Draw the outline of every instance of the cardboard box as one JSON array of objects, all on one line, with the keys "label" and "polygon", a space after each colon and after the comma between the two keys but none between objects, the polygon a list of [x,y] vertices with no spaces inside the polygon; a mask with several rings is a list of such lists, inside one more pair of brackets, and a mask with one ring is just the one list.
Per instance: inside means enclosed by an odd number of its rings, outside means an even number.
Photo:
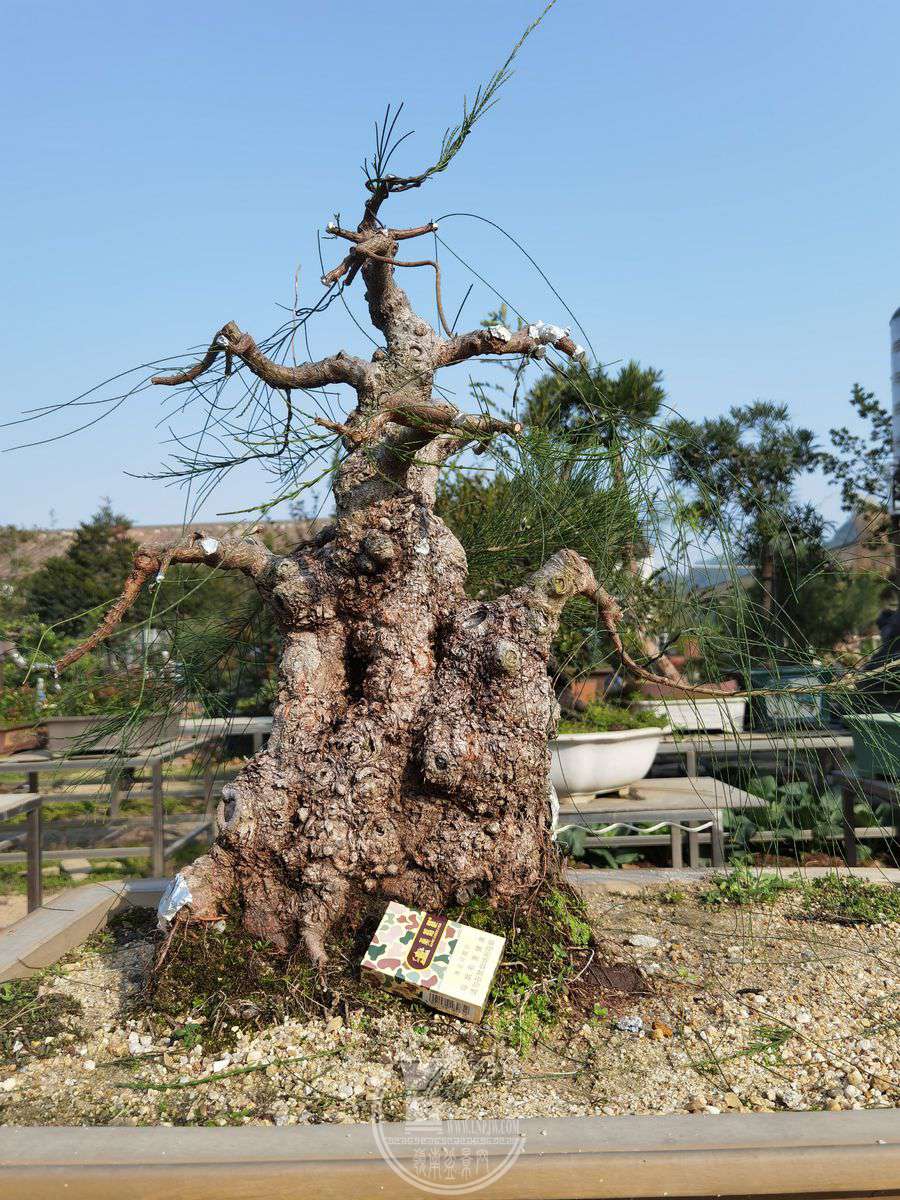
[{"label": "cardboard box", "polygon": [[505,945],[504,938],[419,910],[412,909],[390,901],[361,965],[365,977],[408,997],[420,999],[430,1006],[449,1015],[474,1022],[481,1021],[489,991]]}]

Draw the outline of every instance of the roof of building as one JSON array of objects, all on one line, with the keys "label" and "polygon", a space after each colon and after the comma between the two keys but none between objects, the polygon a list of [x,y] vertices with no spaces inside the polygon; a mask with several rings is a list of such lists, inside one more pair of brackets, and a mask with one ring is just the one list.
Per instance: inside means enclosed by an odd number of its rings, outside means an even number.
[{"label": "roof of building", "polygon": [[667,568],[663,573],[668,582],[677,586],[681,585],[690,591],[704,591],[714,589],[738,582],[746,583],[751,577],[751,568],[745,564],[713,559],[694,563],[681,563],[675,569]]},{"label": "roof of building", "polygon": [[850,515],[836,531],[827,544],[829,549],[839,549],[858,544],[860,540],[860,531],[855,517]]}]

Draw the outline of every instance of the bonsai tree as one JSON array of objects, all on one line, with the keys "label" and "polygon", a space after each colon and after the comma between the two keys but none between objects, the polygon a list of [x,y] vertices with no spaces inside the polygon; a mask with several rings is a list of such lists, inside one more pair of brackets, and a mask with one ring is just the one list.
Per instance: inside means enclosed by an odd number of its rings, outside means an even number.
[{"label": "bonsai tree", "polygon": [[[564,605],[579,596],[593,603],[617,653],[641,678],[657,677],[629,655],[621,638],[622,611],[580,554],[562,548],[512,589],[487,601],[466,596],[467,562],[462,546],[435,512],[436,484],[443,465],[466,445],[482,451],[496,438],[519,436],[520,423],[488,413],[469,414],[444,399],[435,381],[439,373],[479,358],[541,358],[550,351],[581,368],[587,355],[564,328],[535,321],[514,332],[500,323],[455,334],[442,309],[439,266],[432,258],[403,255],[400,248],[437,230],[433,221],[402,229],[386,223],[385,208],[393,195],[420,188],[449,164],[509,73],[512,55],[445,136],[437,162],[417,175],[398,176],[385,169],[397,142],[389,113],[380,127],[357,225],[330,222],[327,232],[347,250],[322,278],[326,299],[354,285],[363,287],[370,321],[382,340],[368,362],[341,350],[321,360],[286,365],[232,320],[220,326],[199,362],[151,380],[158,388],[217,389],[233,379],[283,401],[283,427],[271,446],[252,455],[290,459],[298,439],[296,395],[328,387],[347,388],[353,411],[343,420],[311,416],[305,436],[331,438],[341,453],[333,478],[334,517],[327,527],[289,553],[274,552],[254,533],[218,539],[196,530],[166,548],[138,548],[124,588],[93,633],[57,662],[61,672],[112,634],[134,604],[176,564],[241,573],[253,582],[283,636],[271,741],[223,791],[213,849],[183,871],[174,900],[181,920],[237,913],[247,931],[284,950],[300,944],[318,969],[324,969],[328,932],[366,898],[380,897],[435,909],[479,894],[498,907],[526,904],[557,872],[548,799],[548,736],[558,716],[546,662]],[[397,277],[419,266],[435,272],[438,328],[417,313]]]}]

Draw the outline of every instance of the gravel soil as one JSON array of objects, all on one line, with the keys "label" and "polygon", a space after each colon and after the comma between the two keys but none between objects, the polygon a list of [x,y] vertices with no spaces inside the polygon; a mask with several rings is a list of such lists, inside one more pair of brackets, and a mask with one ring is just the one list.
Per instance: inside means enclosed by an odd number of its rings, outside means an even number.
[{"label": "gravel soil", "polygon": [[900,924],[850,925],[808,920],[790,893],[765,906],[705,906],[696,888],[670,892],[657,886],[637,894],[589,893],[587,904],[605,961],[639,966],[648,984],[641,995],[600,997],[587,1019],[544,1027],[526,1053],[513,1050],[489,1012],[480,1027],[452,1020],[414,1002],[293,1020],[261,1029],[232,1025],[230,1050],[204,1048],[202,1020],[164,1025],[134,1014],[154,948],[147,939],[83,950],[41,980],[35,1005],[75,999],[82,1013],[62,1017],[60,1030],[38,1042],[14,1028],[0,1029],[8,1052],[0,1065],[0,1120],[5,1124],[290,1124],[366,1121],[376,1112],[389,1119],[404,1119],[410,1096],[427,1097],[431,1110],[443,1117],[548,1116],[900,1107]]}]

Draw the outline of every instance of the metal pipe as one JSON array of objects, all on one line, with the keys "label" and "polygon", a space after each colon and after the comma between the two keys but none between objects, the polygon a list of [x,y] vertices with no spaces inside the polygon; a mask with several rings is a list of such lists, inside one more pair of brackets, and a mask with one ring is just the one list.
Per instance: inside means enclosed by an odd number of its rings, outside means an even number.
[{"label": "metal pipe", "polygon": [[43,900],[42,869],[42,858],[41,799],[39,795],[27,815],[27,909],[29,913],[41,907]]},{"label": "metal pipe", "polygon": [[894,564],[893,581],[895,588],[900,589],[900,307],[894,313],[890,322],[891,358],[892,419],[893,431],[893,466],[892,485],[891,538],[894,549]]},{"label": "metal pipe", "polygon": [[160,877],[165,874],[164,810],[163,787],[163,767],[161,759],[154,759],[152,766],[152,815],[153,821],[151,855],[151,868],[154,875]]}]

